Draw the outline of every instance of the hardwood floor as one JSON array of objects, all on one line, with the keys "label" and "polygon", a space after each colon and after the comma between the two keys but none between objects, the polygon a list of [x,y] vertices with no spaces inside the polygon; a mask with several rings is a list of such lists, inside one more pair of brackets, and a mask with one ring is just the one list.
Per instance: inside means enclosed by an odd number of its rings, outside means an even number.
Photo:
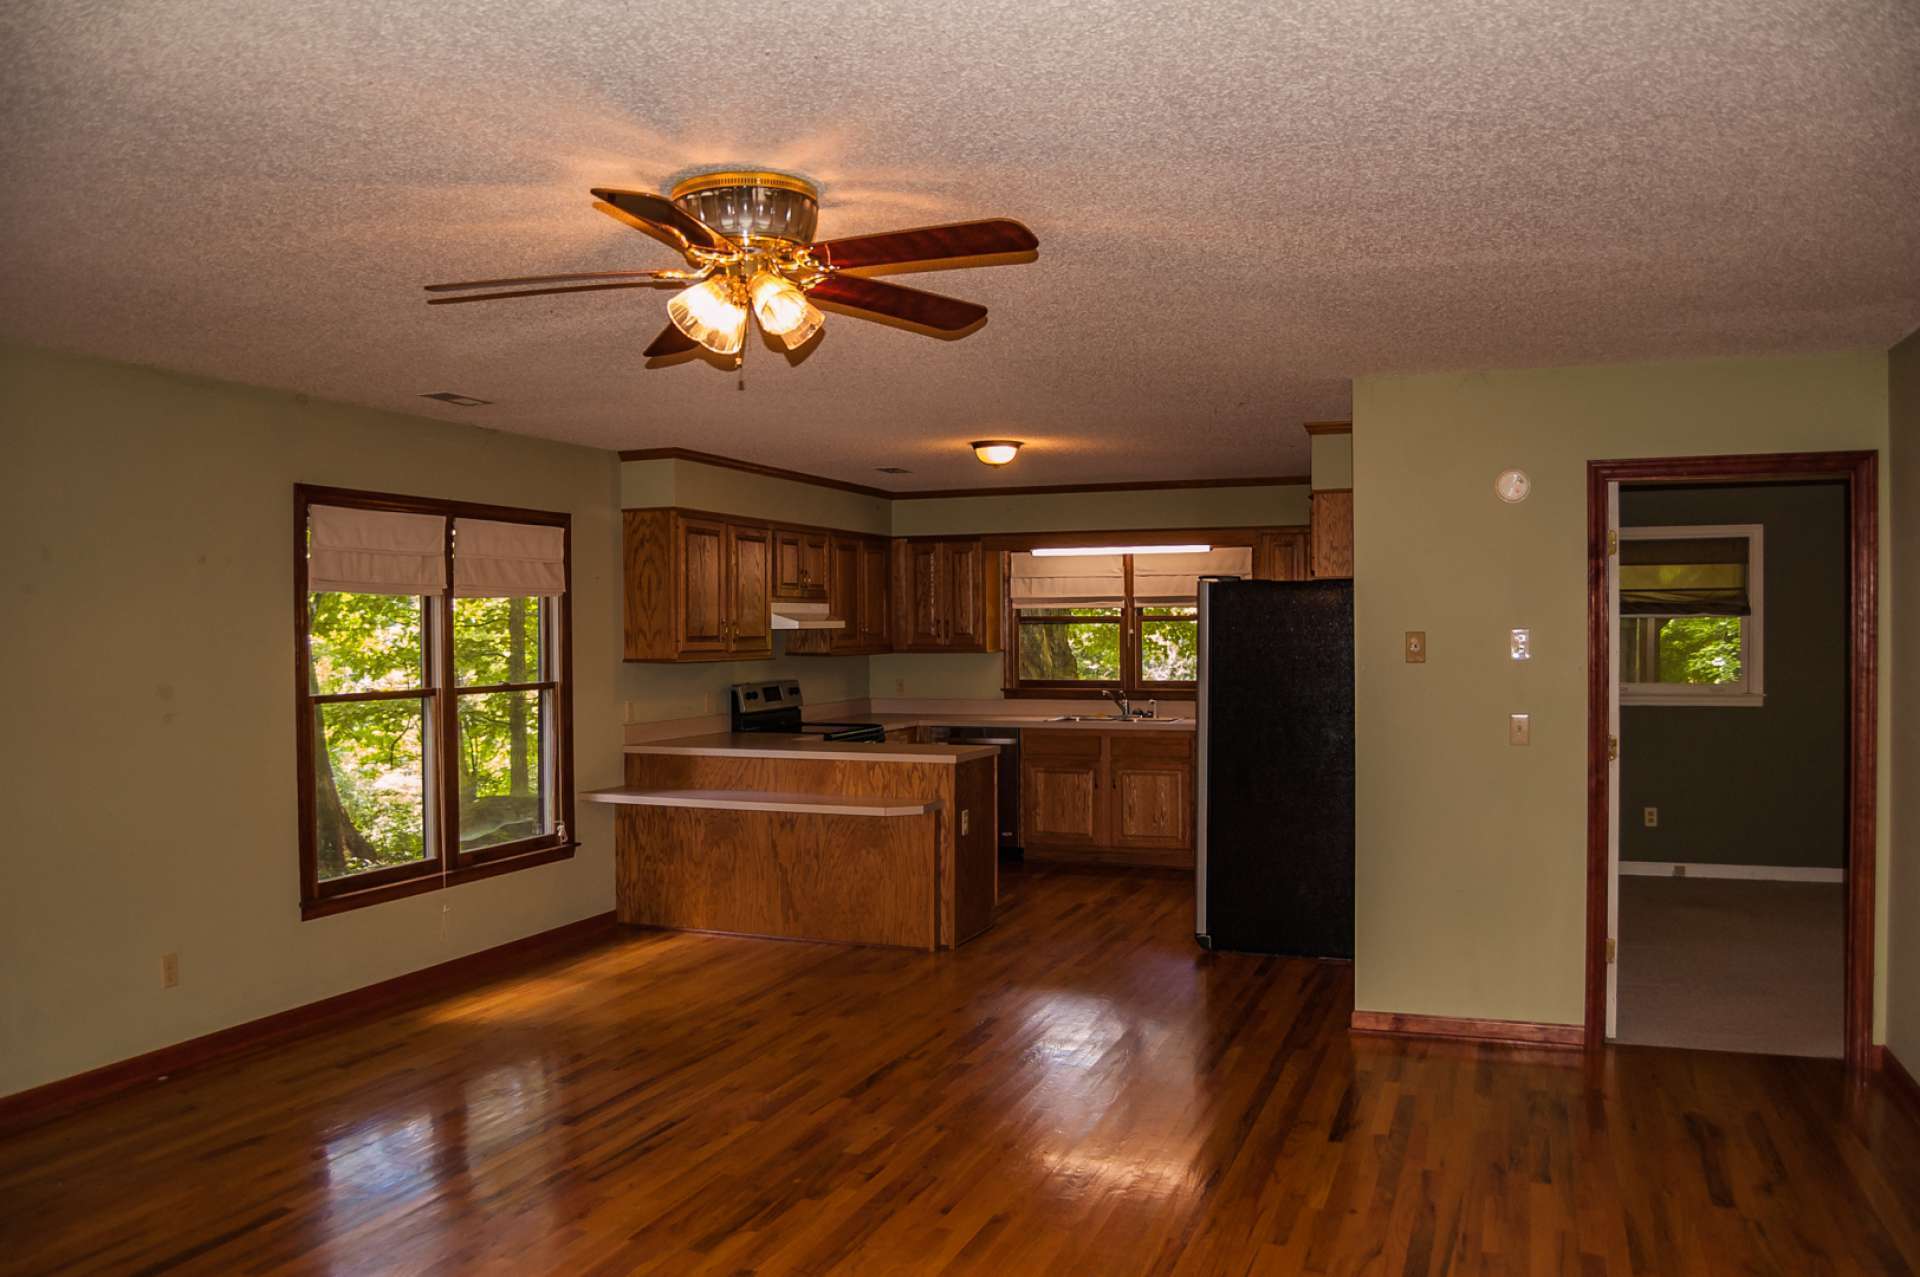
[{"label": "hardwood floor", "polygon": [[1594,1056],[1348,1036],[1352,971],[1344,965],[1201,952],[1191,943],[1190,887],[1175,877],[1032,872],[1008,875],[1009,900],[995,929],[960,951],[932,954],[670,933],[635,933],[456,996],[198,1071],[13,1137],[0,1146],[0,1271],[11,1273],[515,1273],[1458,1274],[1911,1273],[1920,1262],[1920,1126],[1879,1087],[1854,1088],[1838,1063],[1620,1047]]}]

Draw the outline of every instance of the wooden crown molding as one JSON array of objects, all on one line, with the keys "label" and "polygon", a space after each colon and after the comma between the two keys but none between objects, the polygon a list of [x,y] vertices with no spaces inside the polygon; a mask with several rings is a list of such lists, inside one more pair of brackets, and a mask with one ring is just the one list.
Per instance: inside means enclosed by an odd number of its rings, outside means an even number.
[{"label": "wooden crown molding", "polygon": [[1350,434],[1352,430],[1352,422],[1348,421],[1330,421],[1308,422],[1303,423],[1303,427],[1308,435],[1313,436],[1317,435]]},{"label": "wooden crown molding", "polygon": [[681,460],[890,500],[912,500],[999,496],[1057,495],[1076,493],[1125,492],[1210,488],[1290,486],[1310,484],[1310,476],[1300,475],[1171,480],[895,491],[694,450],[679,448],[620,450],[621,461]]}]

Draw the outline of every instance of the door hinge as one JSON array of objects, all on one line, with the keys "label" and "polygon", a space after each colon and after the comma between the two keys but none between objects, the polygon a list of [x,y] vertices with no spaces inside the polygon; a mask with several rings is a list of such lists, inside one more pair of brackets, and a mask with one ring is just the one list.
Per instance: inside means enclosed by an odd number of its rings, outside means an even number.
[{"label": "door hinge", "polygon": [[1609,557],[1616,557],[1618,552],[1619,535],[1617,530],[1609,529],[1607,536],[1607,553]]},{"label": "door hinge", "polygon": [[1607,964],[1615,964],[1617,956],[1617,941],[1610,937],[1606,942],[1605,952]]},{"label": "door hinge", "polygon": [[1608,759],[1610,762],[1619,760],[1619,741],[1617,736],[1610,736],[1608,742]]}]

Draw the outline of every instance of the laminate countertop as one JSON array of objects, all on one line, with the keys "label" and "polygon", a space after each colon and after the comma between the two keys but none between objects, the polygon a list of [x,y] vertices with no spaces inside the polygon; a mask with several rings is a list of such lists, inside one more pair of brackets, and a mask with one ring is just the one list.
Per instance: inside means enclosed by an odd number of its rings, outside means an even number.
[{"label": "laminate countertop", "polygon": [[780,758],[949,765],[997,755],[997,745],[933,745],[828,741],[815,736],[779,733],[739,733],[726,732],[626,745],[625,754],[689,756],[754,756]]},{"label": "laminate countertop", "polygon": [[1062,721],[1056,716],[999,714],[981,715],[926,713],[880,713],[859,715],[859,721],[876,723],[889,730],[927,726],[973,727],[1021,729],[1117,731],[1174,731],[1195,732],[1196,724],[1192,717],[1178,717],[1124,720],[1104,717],[1077,721]]}]

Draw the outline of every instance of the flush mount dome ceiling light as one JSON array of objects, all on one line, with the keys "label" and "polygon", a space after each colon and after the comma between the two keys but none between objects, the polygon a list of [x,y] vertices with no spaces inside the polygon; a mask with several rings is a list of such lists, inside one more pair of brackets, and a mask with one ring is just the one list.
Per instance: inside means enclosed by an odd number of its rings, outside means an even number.
[{"label": "flush mount dome ceiling light", "polygon": [[711,172],[682,180],[667,194],[594,187],[595,208],[666,243],[685,257],[687,269],[609,271],[479,280],[425,286],[428,292],[468,294],[429,298],[436,305],[563,293],[679,285],[683,289],[668,303],[669,324],[643,352],[648,359],[677,355],[703,346],[717,354],[737,356],[743,349],[749,315],[790,350],[802,347],[823,328],[824,318],[813,302],[823,302],[865,318],[899,322],[940,333],[960,333],[977,325],[988,313],[983,306],[864,277],[858,271],[881,268],[896,272],[1031,261],[1037,254],[1037,239],[1026,226],[1008,219],[989,219],[814,242],[819,190],[804,178],[769,170]]},{"label": "flush mount dome ceiling light", "polygon": [[1002,466],[1014,460],[1019,451],[1024,445],[1022,441],[1008,440],[979,440],[969,444],[979,461],[990,466]]}]

